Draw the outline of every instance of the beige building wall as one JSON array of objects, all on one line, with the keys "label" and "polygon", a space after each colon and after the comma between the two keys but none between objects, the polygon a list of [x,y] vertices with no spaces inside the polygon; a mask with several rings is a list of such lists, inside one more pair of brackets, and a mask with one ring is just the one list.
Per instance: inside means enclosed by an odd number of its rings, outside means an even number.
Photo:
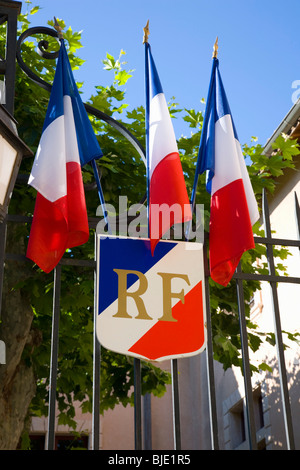
[{"label": "beige building wall", "polygon": [[[180,407],[181,417],[181,433],[182,449],[211,449],[206,359],[206,352],[198,356],[179,360]],[[251,361],[256,365],[265,362],[273,368],[272,373],[261,372],[253,375],[252,382],[254,393],[254,409],[257,420],[257,440],[259,447],[270,450],[287,448],[283,415],[276,348],[267,343],[256,353],[251,355]],[[245,401],[244,380],[239,369],[234,367],[225,372],[220,364],[215,363],[215,380],[217,401],[219,445],[221,449],[247,449],[247,426],[244,422],[244,436],[241,430],[241,416],[243,411],[245,420]],[[298,240],[299,236],[295,210],[295,192],[300,202],[300,176],[298,164],[298,170],[286,172],[285,176],[278,179],[278,186],[273,196],[268,195],[271,223],[274,237]],[[283,340],[288,346],[285,355],[296,448],[300,450],[300,348],[298,343],[290,342],[284,333]],[[278,284],[278,291],[282,330],[294,333],[300,333],[300,284]],[[269,284],[263,281],[261,290],[256,294],[251,319],[258,323],[259,331],[274,332],[274,323],[271,293]],[[171,429],[164,424],[164,433],[156,416],[163,416],[164,423],[169,422],[171,417],[171,392],[162,399],[152,399],[152,434],[156,435],[159,427],[159,439],[153,440],[154,449],[169,449],[170,441],[166,434]],[[290,255],[285,261],[277,260],[286,266],[289,276],[300,277],[300,249],[289,247]],[[162,409],[167,413],[160,415]],[[263,418],[263,422],[259,423],[259,418]]]},{"label": "beige building wall", "polygon": [[[299,169],[299,163],[296,171],[287,171],[284,177],[278,178],[278,185],[274,197],[269,197],[270,216],[274,237],[299,240],[299,234],[295,206],[295,193],[300,201],[300,184]],[[265,361],[274,366],[274,374],[266,373],[264,386],[267,394],[270,409],[269,413],[271,421],[269,438],[273,448],[282,449],[286,448],[280,388],[279,384],[277,356],[275,348],[265,348]],[[283,338],[288,347],[285,352],[285,360],[290,397],[296,448],[300,450],[300,429],[299,425],[300,413],[300,369],[299,365],[300,357],[300,343],[290,342],[284,333]],[[293,333],[300,333],[300,284],[279,283],[278,288],[278,295],[282,330]],[[259,326],[266,331],[274,331],[272,299],[269,285],[262,283],[261,298],[262,310],[257,319]],[[285,261],[277,260],[287,266],[287,271],[290,276],[300,277],[300,252],[298,248],[289,247],[290,256]]]}]

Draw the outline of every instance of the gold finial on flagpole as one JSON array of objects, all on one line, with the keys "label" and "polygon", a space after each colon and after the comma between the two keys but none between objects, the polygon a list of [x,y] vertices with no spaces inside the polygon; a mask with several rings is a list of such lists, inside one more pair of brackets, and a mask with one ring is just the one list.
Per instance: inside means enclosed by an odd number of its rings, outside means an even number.
[{"label": "gold finial on flagpole", "polygon": [[213,58],[217,59],[218,51],[218,37],[216,37],[216,41],[215,41],[213,49],[213,53],[212,58]]},{"label": "gold finial on flagpole", "polygon": [[144,31],[143,44],[146,43],[148,43],[148,37],[150,33],[149,32],[149,20],[148,20],[146,25],[143,29]]},{"label": "gold finial on flagpole", "polygon": [[57,20],[55,16],[54,18],[54,27],[58,34],[59,39],[63,39],[63,35],[61,26],[59,25]]}]

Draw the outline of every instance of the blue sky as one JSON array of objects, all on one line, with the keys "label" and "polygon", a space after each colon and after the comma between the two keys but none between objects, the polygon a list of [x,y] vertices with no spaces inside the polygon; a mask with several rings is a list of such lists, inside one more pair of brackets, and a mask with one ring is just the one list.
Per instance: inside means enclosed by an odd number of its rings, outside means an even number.
[{"label": "blue sky", "polygon": [[[126,86],[126,101],[132,108],[144,104],[144,63],[143,28],[149,18],[150,24],[149,41],[167,100],[174,96],[181,107],[205,110],[200,100],[206,97],[210,77],[212,49],[217,35],[219,39],[219,58],[222,77],[241,144],[250,142],[252,136],[256,136],[260,145],[265,143],[293,105],[292,97],[299,87],[292,89],[293,83],[300,79],[300,43],[299,28],[300,0],[273,1],[269,0],[152,0],[145,2],[134,0],[84,0],[33,0],[31,6],[39,5],[42,9],[32,17],[32,26],[46,26],[48,20],[55,16],[62,19],[75,31],[82,31],[82,48],[78,55],[87,61],[75,75],[76,80],[84,81],[84,99],[88,98],[96,85],[105,85],[111,83],[112,76],[104,70],[102,62],[108,52],[117,58],[122,48],[126,53],[127,67],[136,71]],[[178,118],[174,123],[176,137],[190,132]],[[23,1],[22,13],[26,11],[28,5]]]}]

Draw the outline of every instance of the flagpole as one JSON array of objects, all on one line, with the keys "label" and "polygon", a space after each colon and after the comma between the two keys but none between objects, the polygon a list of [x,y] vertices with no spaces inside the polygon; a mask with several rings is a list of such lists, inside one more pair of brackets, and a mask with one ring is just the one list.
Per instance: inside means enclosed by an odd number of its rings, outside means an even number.
[{"label": "flagpole", "polygon": [[94,158],[91,162],[97,186],[99,199],[101,204],[105,221],[108,227],[108,230],[109,234],[112,234],[111,228],[109,223],[108,214],[108,213],[106,209],[105,201],[101,184],[98,170],[97,165],[95,160]]},{"label": "flagpole", "polygon": [[145,120],[146,154],[146,160],[147,182],[147,210],[148,218],[147,216],[148,224],[148,237],[150,237],[149,211],[150,191],[150,182],[149,159],[149,110],[150,96],[149,73],[149,59],[148,55],[149,47],[148,41],[149,31],[149,19],[144,29],[143,44],[145,44]]},{"label": "flagpole", "polygon": [[[98,170],[97,165],[95,160],[94,158],[91,162],[93,168],[94,176],[96,181],[100,203],[102,207],[104,218],[107,225],[109,234],[112,234],[111,229],[108,218],[108,214],[106,208],[105,201],[101,184]],[[54,27],[58,34],[58,37],[61,43],[64,39],[62,29],[57,20],[55,16],[54,19]]]},{"label": "flagpole", "polygon": [[[199,175],[199,171],[200,159],[198,158],[197,162],[196,171],[192,193],[191,199],[192,207],[192,211],[194,208],[196,196],[196,192]],[[213,61],[213,69],[215,66],[215,64],[217,60],[218,50],[218,36],[214,44],[212,57]],[[210,107],[212,95],[213,80],[211,79],[209,86],[208,96],[206,106],[206,110],[211,108]],[[205,134],[205,132],[204,131],[208,124],[208,117],[205,113],[202,131],[200,142],[200,146],[199,149],[201,148],[201,144],[202,138]]]}]

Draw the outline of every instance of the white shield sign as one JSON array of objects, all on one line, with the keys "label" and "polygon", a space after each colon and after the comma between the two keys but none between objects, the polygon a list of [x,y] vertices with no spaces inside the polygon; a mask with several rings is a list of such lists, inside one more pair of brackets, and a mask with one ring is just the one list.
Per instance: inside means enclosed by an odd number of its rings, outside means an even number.
[{"label": "white shield sign", "polygon": [[203,351],[206,346],[206,323],[204,277],[203,246],[199,243],[168,241],[162,240],[158,243],[152,257],[149,239],[97,235],[97,315],[96,326],[98,339],[102,346],[115,352],[150,361],[158,361],[195,355]]}]

